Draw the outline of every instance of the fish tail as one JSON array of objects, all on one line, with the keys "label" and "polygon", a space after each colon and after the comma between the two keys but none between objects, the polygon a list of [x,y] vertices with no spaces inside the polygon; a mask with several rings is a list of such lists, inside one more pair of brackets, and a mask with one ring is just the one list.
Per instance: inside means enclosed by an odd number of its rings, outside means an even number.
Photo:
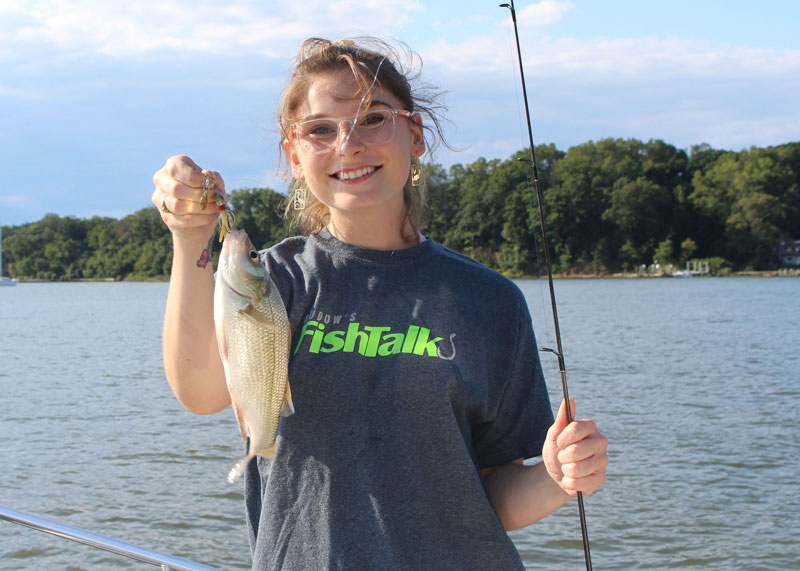
[{"label": "fish tail", "polygon": [[[227,482],[231,484],[235,482],[243,474],[246,469],[248,464],[255,458],[257,448],[252,445],[252,440],[249,440],[248,454],[247,454],[236,461],[229,469],[227,477]],[[276,443],[274,443],[257,455],[270,459],[274,459],[276,455]]]},{"label": "fish tail", "polygon": [[244,472],[246,468],[250,461],[254,458],[254,454],[248,454],[235,462],[230,468],[228,472],[227,479],[227,483],[233,484]]}]

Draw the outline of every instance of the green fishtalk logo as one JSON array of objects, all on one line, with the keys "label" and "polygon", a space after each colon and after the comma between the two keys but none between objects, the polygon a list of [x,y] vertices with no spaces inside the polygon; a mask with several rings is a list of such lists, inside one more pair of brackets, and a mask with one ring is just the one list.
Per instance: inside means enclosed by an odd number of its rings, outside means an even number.
[{"label": "green fishtalk logo", "polygon": [[[443,356],[437,344],[443,337],[431,337],[430,329],[410,324],[405,333],[393,332],[391,327],[362,325],[357,322],[350,323],[346,330],[334,330],[326,331],[326,324],[311,319],[304,324],[298,341],[294,350],[295,355],[305,346],[307,352],[312,354],[341,352],[350,353],[356,352],[365,357],[387,356],[402,353],[441,358],[449,360],[455,357],[455,345],[450,357]],[[451,334],[450,339],[451,345],[456,334]]]}]

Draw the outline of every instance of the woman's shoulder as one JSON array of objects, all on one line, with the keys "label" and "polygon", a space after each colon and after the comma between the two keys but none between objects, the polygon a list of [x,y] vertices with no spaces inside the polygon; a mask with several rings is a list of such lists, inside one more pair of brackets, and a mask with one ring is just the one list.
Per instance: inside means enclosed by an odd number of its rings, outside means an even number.
[{"label": "woman's shoulder", "polygon": [[305,236],[291,236],[259,252],[262,261],[274,281],[290,281],[304,272],[305,264],[301,261],[309,247],[309,238]]},{"label": "woman's shoulder", "polygon": [[517,298],[522,296],[522,292],[516,283],[508,277],[478,261],[464,254],[457,252],[437,243],[436,247],[438,256],[437,265],[441,267],[442,273],[448,274],[468,287],[490,292],[494,295],[509,295]]},{"label": "woman's shoulder", "polygon": [[275,244],[261,251],[262,258],[278,260],[286,260],[291,259],[304,252],[308,245],[309,236],[290,236]]}]

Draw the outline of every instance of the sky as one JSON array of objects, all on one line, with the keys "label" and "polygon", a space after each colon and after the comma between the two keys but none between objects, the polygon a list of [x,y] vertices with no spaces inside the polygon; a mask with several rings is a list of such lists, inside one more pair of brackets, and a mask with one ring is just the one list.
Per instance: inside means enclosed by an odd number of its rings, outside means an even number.
[{"label": "sky", "polygon": [[[228,190],[266,186],[284,192],[287,183],[280,174],[275,109],[300,43],[307,37],[339,38],[368,35],[408,44],[423,60],[422,80],[445,91],[446,135],[458,152],[441,147],[422,160],[444,165],[467,164],[480,157],[505,159],[528,144],[510,12],[494,0],[338,0],[268,1],[140,0],[136,2],[0,0],[0,223],[13,226],[36,221],[48,213],[85,218],[100,216],[122,217],[150,205],[153,173],[173,154],[189,154],[200,166],[221,172]],[[683,150],[704,142],[718,149],[738,150],[800,141],[800,2],[793,0],[651,0],[515,1],[536,145],[552,143],[561,150],[605,138],[660,139]]]}]

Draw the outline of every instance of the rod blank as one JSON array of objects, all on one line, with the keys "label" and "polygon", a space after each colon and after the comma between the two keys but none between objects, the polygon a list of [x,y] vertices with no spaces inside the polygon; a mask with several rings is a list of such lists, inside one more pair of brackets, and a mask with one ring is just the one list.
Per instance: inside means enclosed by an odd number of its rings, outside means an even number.
[{"label": "rod blank", "polygon": [[[536,193],[544,253],[549,287],[557,350],[543,348],[542,350],[554,353],[558,360],[568,421],[573,421],[569,398],[565,365],[554,288],[544,212],[543,196],[538,175],[529,107],[515,10],[513,0],[509,3],[500,4],[500,7],[508,8],[511,13],[515,36],[520,73],[530,146],[531,159],[520,159],[521,161],[528,162],[532,169],[535,189]],[[590,550],[583,497],[582,493],[578,492],[577,497],[585,561],[587,571],[592,571],[592,567]]]}]

